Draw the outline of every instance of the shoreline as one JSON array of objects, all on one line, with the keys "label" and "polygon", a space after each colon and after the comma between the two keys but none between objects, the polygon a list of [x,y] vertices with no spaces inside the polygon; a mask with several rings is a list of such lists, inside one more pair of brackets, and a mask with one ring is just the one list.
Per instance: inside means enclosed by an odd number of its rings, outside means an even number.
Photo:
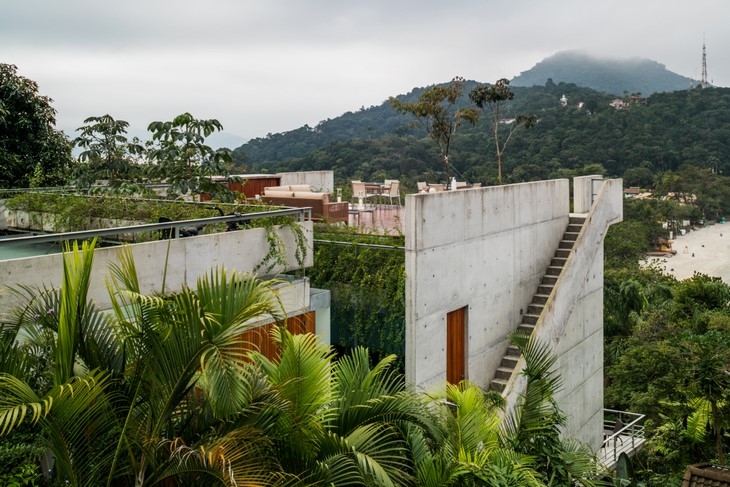
[{"label": "shoreline", "polygon": [[678,253],[669,257],[650,257],[646,259],[646,263],[657,262],[659,266],[666,273],[673,276],[679,280],[683,280],[692,277],[695,272],[721,278],[726,284],[730,284],[730,225],[717,223],[688,232],[684,235],[679,235],[672,240],[672,248]]}]

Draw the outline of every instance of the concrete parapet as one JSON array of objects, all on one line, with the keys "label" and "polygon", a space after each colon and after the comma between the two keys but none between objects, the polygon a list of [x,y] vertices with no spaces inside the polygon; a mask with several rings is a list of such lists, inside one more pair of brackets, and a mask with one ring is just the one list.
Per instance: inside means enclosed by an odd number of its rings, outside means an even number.
[{"label": "concrete parapet", "polygon": [[[166,292],[178,290],[185,286],[194,287],[198,278],[219,265],[230,271],[251,272],[265,257],[269,249],[266,228],[255,228],[236,231],[169,240],[162,240],[130,245],[134,257],[142,293]],[[60,287],[62,275],[62,254],[45,255],[0,261],[0,281],[3,287],[16,285]],[[96,249],[90,292],[90,296],[101,309],[110,308],[110,302],[105,282],[110,263],[118,262],[118,247],[106,247]],[[299,284],[282,285],[282,299],[288,312],[308,308],[309,304],[309,293],[308,282],[300,280]],[[270,271],[274,274],[300,268],[295,256],[296,244],[295,236],[289,228],[275,228],[286,249],[285,266],[276,266]],[[308,248],[304,266],[312,266],[312,222],[299,223],[303,228]],[[12,303],[12,294],[0,291],[0,309],[8,310]],[[165,275],[166,289],[160,289],[163,275]]]}]

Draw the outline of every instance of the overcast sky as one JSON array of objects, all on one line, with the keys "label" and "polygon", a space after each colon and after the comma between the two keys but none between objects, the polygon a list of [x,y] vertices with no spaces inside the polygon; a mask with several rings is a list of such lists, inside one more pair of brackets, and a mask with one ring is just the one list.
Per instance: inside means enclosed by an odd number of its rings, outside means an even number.
[{"label": "overcast sky", "polygon": [[485,83],[515,76],[558,51],[580,49],[592,54],[614,58],[647,57],[682,75],[700,79],[703,36],[707,46],[708,77],[718,86],[730,86],[730,0],[524,0],[520,2],[485,0],[438,1],[426,0],[132,0],[119,1],[81,0],[0,0],[0,62],[18,65],[19,73],[38,82],[42,94],[52,97],[59,127],[71,136],[87,117],[108,114],[131,123],[131,133],[144,134],[150,121],[165,120],[187,111],[199,118],[217,118],[226,132],[246,139],[286,131],[381,103],[389,97],[460,76]]}]

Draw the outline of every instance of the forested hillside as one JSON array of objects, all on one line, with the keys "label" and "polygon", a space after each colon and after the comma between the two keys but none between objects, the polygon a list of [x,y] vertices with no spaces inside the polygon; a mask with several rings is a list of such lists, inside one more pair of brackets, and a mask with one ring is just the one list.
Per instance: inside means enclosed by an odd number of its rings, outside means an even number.
[{"label": "forested hillside", "polygon": [[[532,112],[538,116],[538,122],[532,129],[516,131],[504,156],[505,183],[568,176],[587,172],[603,172],[607,177],[627,177],[627,183],[640,184],[664,171],[675,170],[684,163],[710,168],[722,174],[730,172],[730,88],[696,89],[654,94],[644,99],[626,98],[627,106],[619,110],[609,104],[615,97],[567,83],[548,83],[544,86],[514,87],[515,97],[507,106],[506,116]],[[337,179],[362,178],[368,180],[396,178],[412,183],[417,179],[436,182],[444,178],[436,145],[425,134],[412,126],[413,117],[397,114],[385,103],[320,123],[314,128],[305,127],[298,130],[254,140],[236,150],[236,157],[253,171],[275,171],[321,169],[333,169]],[[483,120],[476,126],[463,125],[453,142],[450,157],[452,165],[466,181],[493,184],[497,181],[493,138],[488,137],[487,123]],[[416,99],[421,92],[417,89],[402,99]],[[564,94],[568,103],[563,107],[560,99]],[[466,92],[474,85],[467,82]]]}]

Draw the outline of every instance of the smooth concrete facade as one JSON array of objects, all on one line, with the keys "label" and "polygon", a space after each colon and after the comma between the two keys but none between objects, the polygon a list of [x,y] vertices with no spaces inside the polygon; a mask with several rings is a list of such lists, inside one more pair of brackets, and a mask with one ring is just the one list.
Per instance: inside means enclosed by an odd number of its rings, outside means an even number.
[{"label": "smooth concrete facade", "polygon": [[[406,379],[420,388],[442,387],[446,379],[446,314],[463,307],[467,309],[466,357],[466,379],[487,388],[508,346],[507,336],[517,328],[566,229],[570,215],[570,190],[568,181],[564,179],[427,194],[406,196]],[[603,238],[609,224],[622,220],[621,180],[604,181],[595,197],[589,192],[595,186],[588,180],[576,185],[576,199],[596,198],[586,215],[587,221],[535,331],[542,340],[547,341],[558,359],[557,370],[566,384],[557,397],[568,419],[565,435],[579,438],[597,449],[602,441],[603,374]],[[505,392],[509,406],[513,406],[524,386],[524,379],[516,372]]]},{"label": "smooth concrete facade", "polygon": [[[267,230],[262,227],[231,232],[227,232],[176,239],[155,241],[129,245],[134,257],[142,293],[162,292],[161,283],[165,276],[165,292],[178,290],[185,286],[195,287],[197,279],[216,267],[224,267],[229,271],[252,272],[268,252]],[[12,286],[21,284],[33,287],[60,287],[63,267],[61,254],[47,255],[0,261],[0,287]],[[105,282],[110,264],[118,262],[119,247],[96,248],[89,296],[100,309],[109,309],[110,302]],[[288,315],[294,315],[309,309],[310,303],[309,281],[305,278],[289,282],[283,281],[279,287],[280,298]],[[271,275],[300,268],[295,256],[296,240],[291,229],[285,227],[274,229],[284,244],[286,265],[272,268]],[[312,241],[312,222],[297,223],[302,226],[308,246],[304,266],[311,266],[313,262]],[[0,294],[0,309],[9,310],[13,303],[13,295],[3,290]]]}]

